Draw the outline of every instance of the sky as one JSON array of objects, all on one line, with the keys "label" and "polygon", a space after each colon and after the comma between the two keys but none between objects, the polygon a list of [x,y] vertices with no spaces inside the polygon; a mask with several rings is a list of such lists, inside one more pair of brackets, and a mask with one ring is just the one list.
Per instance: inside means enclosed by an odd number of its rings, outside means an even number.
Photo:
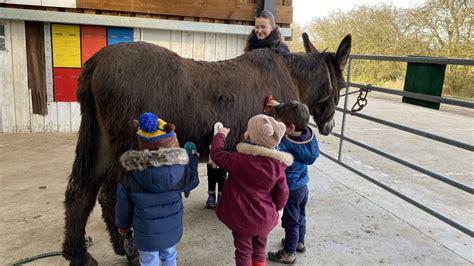
[{"label": "sky", "polygon": [[352,9],[363,4],[368,5],[386,4],[404,8],[414,6],[425,1],[421,0],[293,0],[293,6],[294,10],[293,17],[294,21],[299,23],[305,25],[309,23],[313,17],[323,17],[333,11],[340,9],[344,10],[344,11]]}]

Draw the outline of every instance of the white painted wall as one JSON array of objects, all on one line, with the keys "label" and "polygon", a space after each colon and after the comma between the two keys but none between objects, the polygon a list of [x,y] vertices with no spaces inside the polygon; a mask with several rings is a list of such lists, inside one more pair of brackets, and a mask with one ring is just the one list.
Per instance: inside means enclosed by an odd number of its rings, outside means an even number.
[{"label": "white painted wall", "polygon": [[0,132],[16,132],[15,108],[14,101],[13,74],[12,58],[11,43],[11,25],[9,19],[8,21],[2,20],[4,21],[0,21],[5,27],[5,41],[6,51],[0,51],[0,120]]},{"label": "white painted wall", "polygon": [[25,29],[25,25],[24,21],[11,20],[11,41],[12,45],[11,50],[12,57],[13,77],[14,102],[15,110],[16,132],[30,132],[31,128],[30,115],[28,83],[27,69],[26,48]]},{"label": "white painted wall", "polygon": [[[52,86],[47,84],[48,96],[48,114],[44,116],[32,114],[31,95],[27,86],[27,75],[26,50],[24,22],[20,20],[10,21],[0,19],[0,23],[6,24],[6,45],[7,51],[0,51],[0,84],[3,88],[0,92],[0,132],[8,133],[21,132],[65,132],[78,131],[80,124],[80,104],[73,102],[52,102]],[[157,44],[167,48],[184,57],[199,60],[214,61],[230,59],[242,54],[244,49],[247,36],[243,35],[211,33],[169,30],[149,29],[134,29],[134,40],[141,40]],[[46,65],[51,64],[51,46],[46,46],[45,51],[47,60]],[[47,67],[45,75],[52,76],[51,69]]]},{"label": "white painted wall", "polygon": [[76,8],[76,0],[0,0],[0,3],[10,4],[27,5],[43,6],[56,7],[72,8]]},{"label": "white painted wall", "polygon": [[6,4],[10,4],[27,5],[32,5],[41,6],[41,0],[4,0],[4,3]]},{"label": "white painted wall", "polygon": [[76,0],[41,0],[41,4],[42,6],[57,7],[72,8],[76,8]]}]

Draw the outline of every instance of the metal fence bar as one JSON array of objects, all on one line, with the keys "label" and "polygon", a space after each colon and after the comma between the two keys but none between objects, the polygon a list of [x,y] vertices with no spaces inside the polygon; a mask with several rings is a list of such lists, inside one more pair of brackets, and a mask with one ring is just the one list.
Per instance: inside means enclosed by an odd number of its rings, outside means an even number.
[{"label": "metal fence bar", "polygon": [[474,59],[445,58],[441,58],[421,57],[411,57],[389,56],[367,55],[349,55],[349,59],[371,60],[378,61],[390,61],[399,62],[422,63],[430,64],[457,65],[465,65],[470,66],[474,65]]},{"label": "metal fence bar", "polygon": [[468,227],[459,223],[432,209],[416,201],[396,190],[395,190],[381,182],[352,167],[323,152],[321,152],[322,155],[334,162],[357,174],[376,185],[387,191],[404,200],[418,208],[428,213],[442,221],[467,234],[472,237],[474,237],[474,231]]},{"label": "metal fence bar", "polygon": [[350,87],[361,88],[367,88],[371,90],[385,93],[390,94],[404,96],[411,98],[423,100],[451,105],[469,108],[474,110],[474,101],[454,99],[450,98],[446,98],[435,96],[417,93],[397,90],[386,88],[369,85],[348,82]]},{"label": "metal fence bar", "polygon": [[377,123],[394,128],[410,133],[423,137],[430,139],[446,144],[470,151],[474,151],[474,145],[472,145],[454,140],[423,131],[405,126],[395,123],[387,121],[367,115],[359,113],[353,113],[350,111],[337,107],[336,110],[344,113],[348,113],[354,116],[371,121]]},{"label": "metal fence bar", "polygon": [[[347,80],[349,82],[351,77],[352,67],[352,59],[349,59],[348,65]],[[342,121],[341,126],[341,135],[344,136],[345,128],[346,113],[343,113]],[[339,144],[338,160],[341,160],[342,153],[343,139],[344,138],[341,138]],[[348,103],[348,98],[350,97],[345,97],[344,104],[344,109],[347,109]],[[346,88],[346,95],[349,91],[349,86],[347,83]]]},{"label": "metal fence bar", "polygon": [[375,153],[386,158],[396,162],[405,166],[434,178],[440,181],[455,187],[471,194],[474,194],[474,188],[470,186],[440,174],[433,172],[422,167],[399,158],[393,155],[380,150],[368,145],[362,143],[350,138],[333,132],[331,134],[339,138],[341,138],[353,144]]}]

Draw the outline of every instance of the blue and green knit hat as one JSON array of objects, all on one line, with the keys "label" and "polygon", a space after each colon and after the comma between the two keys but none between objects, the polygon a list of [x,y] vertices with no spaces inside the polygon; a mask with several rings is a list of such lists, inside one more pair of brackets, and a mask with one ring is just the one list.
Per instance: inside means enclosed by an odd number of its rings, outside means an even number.
[{"label": "blue and green knit hat", "polygon": [[137,136],[140,141],[147,142],[155,142],[165,138],[173,137],[175,133],[173,131],[167,132],[165,130],[165,125],[167,124],[164,120],[160,119],[154,114],[150,112],[146,112],[139,116],[138,120],[139,124],[139,128],[137,132]]}]

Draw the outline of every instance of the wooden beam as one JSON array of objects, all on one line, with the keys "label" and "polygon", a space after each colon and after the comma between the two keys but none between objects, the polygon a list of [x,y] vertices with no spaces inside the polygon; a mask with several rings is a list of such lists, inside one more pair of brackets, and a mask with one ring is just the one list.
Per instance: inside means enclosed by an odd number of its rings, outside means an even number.
[{"label": "wooden beam", "polygon": [[[197,0],[156,0],[152,1],[146,0],[137,0],[133,1],[127,0],[76,0],[77,8],[93,9],[128,12],[156,14],[174,16],[178,16],[204,18],[211,18],[227,20],[253,21],[253,12],[259,6],[255,3],[246,3],[236,0],[232,1],[214,0],[201,1]],[[290,6],[281,6],[275,6],[276,10],[277,23],[283,23],[288,24],[292,23],[293,8]]]},{"label": "wooden beam", "polygon": [[[40,21],[53,23],[104,26],[142,28],[180,31],[205,32],[228,34],[247,35],[253,28],[253,26],[249,26],[229,24],[225,24],[225,20],[212,19],[215,23],[184,21],[180,20],[184,17],[179,17],[180,21],[167,19],[168,20],[150,18],[128,17],[117,16],[95,15],[79,13],[72,13],[48,11],[5,8],[0,7],[0,18],[8,20]],[[292,34],[290,28],[279,28],[284,37],[288,37]],[[247,22],[253,24],[253,22]]]}]

